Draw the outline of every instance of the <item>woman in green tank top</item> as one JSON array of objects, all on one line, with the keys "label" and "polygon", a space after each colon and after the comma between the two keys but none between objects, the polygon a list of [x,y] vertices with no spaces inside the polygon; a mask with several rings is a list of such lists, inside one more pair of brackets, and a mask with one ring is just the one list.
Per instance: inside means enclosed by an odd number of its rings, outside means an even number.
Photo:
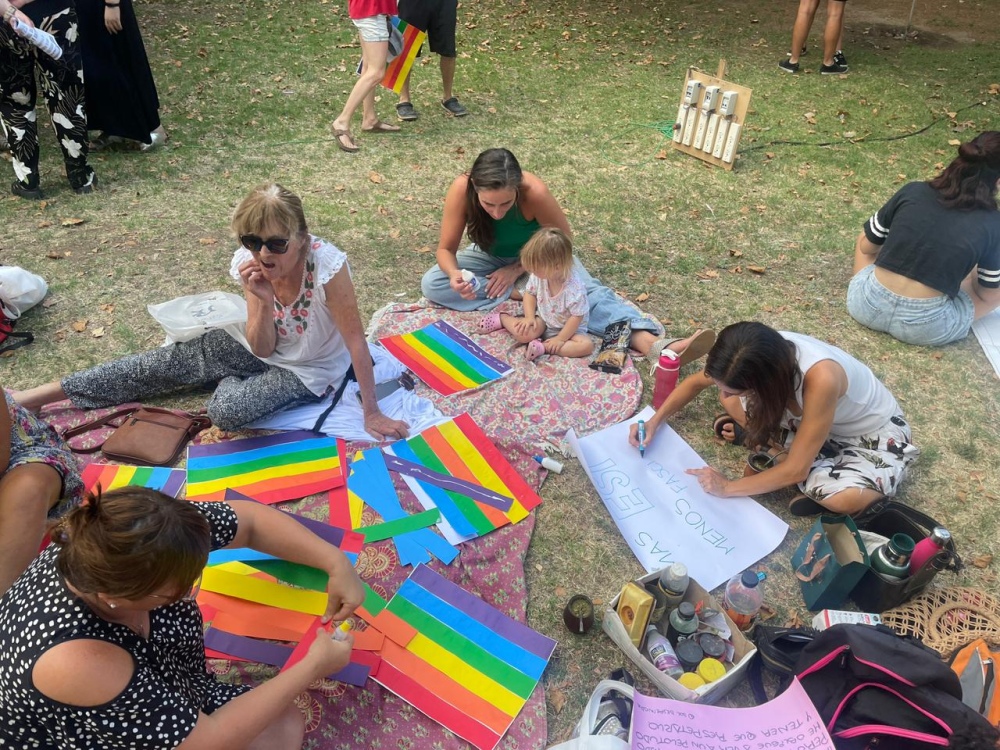
[{"label": "woman in green tank top", "polygon": [[[446,195],[435,267],[424,274],[421,290],[427,299],[449,308],[463,311],[492,310],[508,299],[519,299],[528,277],[519,260],[521,249],[535,232],[542,227],[555,227],[572,237],[568,221],[561,207],[541,179],[523,170],[510,150],[497,148],[484,151],[478,156],[469,172],[456,177]],[[591,308],[589,326],[590,332],[600,335],[610,323],[628,319],[632,329],[631,346],[640,353],[658,357],[661,349],[668,344],[680,353],[690,340],[664,341],[662,326],[651,316],[644,314],[591,276],[576,259],[576,269],[584,282]],[[704,353],[712,342],[703,336],[684,358],[685,362]],[[473,244],[464,250],[459,249],[465,232]]]}]

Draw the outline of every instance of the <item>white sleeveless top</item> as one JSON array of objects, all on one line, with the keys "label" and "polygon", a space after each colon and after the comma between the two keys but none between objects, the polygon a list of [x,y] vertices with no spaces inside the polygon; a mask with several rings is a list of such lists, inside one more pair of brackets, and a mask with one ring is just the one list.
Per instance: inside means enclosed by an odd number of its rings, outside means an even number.
[{"label": "white sleeveless top", "polygon": [[[351,364],[350,354],[341,334],[335,325],[328,307],[324,287],[347,262],[346,255],[332,244],[310,235],[310,246],[307,253],[299,295],[290,305],[282,305],[276,298],[274,302],[274,318],[277,331],[276,349],[270,356],[261,359],[269,364],[293,372],[308,390],[320,397],[330,388],[338,386]],[[235,251],[231,264],[230,275],[240,284],[239,266],[253,257],[249,250],[241,247]],[[246,336],[246,323],[227,329],[248,351],[252,351]]]},{"label": "white sleeveless top", "polygon": [[[803,376],[816,364],[823,360],[832,360],[841,366],[847,374],[848,390],[838,399],[830,432],[832,436],[857,437],[876,432],[894,416],[903,413],[890,391],[875,376],[867,366],[837,347],[802,334],[780,331],[781,336],[795,345],[797,352],[797,361]],[[797,404],[802,408],[802,384],[800,381],[795,394]],[[797,423],[802,419],[786,411],[785,421],[793,420]]]}]

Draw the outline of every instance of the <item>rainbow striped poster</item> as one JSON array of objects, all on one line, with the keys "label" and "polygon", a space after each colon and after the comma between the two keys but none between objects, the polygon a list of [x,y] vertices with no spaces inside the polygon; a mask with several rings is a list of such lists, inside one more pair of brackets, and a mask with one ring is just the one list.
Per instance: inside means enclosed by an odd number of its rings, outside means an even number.
[{"label": "rainbow striped poster", "polygon": [[90,492],[99,484],[103,492],[126,486],[137,486],[158,490],[172,497],[178,497],[185,482],[185,473],[183,469],[175,469],[160,467],[144,467],[125,465],[91,463],[84,468],[81,475],[85,491]]},{"label": "rainbow striped poster", "polygon": [[301,498],[343,485],[345,481],[343,463],[337,440],[305,430],[301,430],[214,444],[189,446],[187,464],[187,500],[223,500],[227,489],[232,489],[261,502],[270,504]]},{"label": "rainbow striped poster", "polygon": [[441,395],[449,395],[477,387],[506,376],[514,369],[508,364],[488,353],[460,331],[442,320],[412,332],[379,339],[380,343],[425,383]]},{"label": "rainbow striped poster", "polygon": [[407,23],[397,16],[392,16],[391,21],[403,37],[403,50],[388,65],[382,81],[383,86],[390,89],[396,93],[400,93],[403,85],[426,38],[426,33]]},{"label": "rainbow striped poster", "polygon": [[374,626],[387,635],[380,653],[382,661],[373,676],[375,680],[480,750],[491,750],[496,747],[536,687],[557,643],[503,613],[421,564],[374,619]]},{"label": "rainbow striped poster", "polygon": [[398,441],[384,449],[386,468],[401,474],[425,509],[438,508],[442,514],[436,526],[452,545],[486,534],[508,523],[515,523],[525,518],[542,500],[466,413],[423,431],[407,440]]}]

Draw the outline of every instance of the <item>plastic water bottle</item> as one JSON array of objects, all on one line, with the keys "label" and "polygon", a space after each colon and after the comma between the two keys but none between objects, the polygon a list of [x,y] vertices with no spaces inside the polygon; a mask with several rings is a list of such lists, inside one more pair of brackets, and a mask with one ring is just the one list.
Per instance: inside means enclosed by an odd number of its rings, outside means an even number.
[{"label": "plastic water bottle", "polygon": [[652,400],[653,409],[658,409],[672,392],[676,386],[679,378],[680,360],[678,355],[668,349],[664,349],[653,369],[654,381],[654,388]]},{"label": "plastic water bottle", "polygon": [[675,679],[685,672],[671,643],[651,624],[646,631],[646,648],[650,659],[658,670],[667,674]]},{"label": "plastic water bottle", "polygon": [[746,631],[750,629],[763,603],[763,593],[759,584],[759,579],[756,572],[748,570],[740,574],[732,577],[726,587],[723,600],[723,605],[727,614],[736,626],[742,631]]},{"label": "plastic water bottle", "polygon": [[41,29],[27,25],[18,20],[15,20],[14,31],[20,36],[39,48],[44,53],[58,61],[63,55],[63,51],[53,35]]},{"label": "plastic water bottle", "polygon": [[668,611],[677,607],[683,600],[689,584],[689,575],[686,566],[682,563],[676,562],[663,570],[659,576],[658,587],[666,598],[666,607]]},{"label": "plastic water bottle", "polygon": [[945,527],[935,527],[930,535],[916,544],[910,559],[910,571],[915,572],[919,571],[932,559],[945,548],[952,538],[950,533]]},{"label": "plastic water bottle", "polygon": [[461,269],[462,280],[469,283],[473,291],[476,292],[480,289],[482,283],[478,277],[470,271],[466,269]]}]

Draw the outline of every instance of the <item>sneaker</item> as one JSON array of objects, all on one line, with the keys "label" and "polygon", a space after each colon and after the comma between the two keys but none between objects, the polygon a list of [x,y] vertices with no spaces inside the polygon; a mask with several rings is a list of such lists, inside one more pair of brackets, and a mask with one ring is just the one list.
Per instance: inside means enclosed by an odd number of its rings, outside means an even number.
[{"label": "sneaker", "polygon": [[838,63],[836,59],[832,65],[821,65],[820,69],[820,73],[824,75],[829,75],[842,74],[847,72],[849,66]]},{"label": "sneaker", "polygon": [[846,71],[849,67],[846,57],[842,51],[838,50],[834,56],[834,64],[843,66]]},{"label": "sneaker", "polygon": [[30,188],[15,180],[11,185],[11,191],[13,195],[30,200],[40,200],[44,197],[40,187]]},{"label": "sneaker", "polygon": [[468,115],[468,110],[460,103],[456,97],[452,97],[442,102],[443,108],[452,115],[456,117],[462,117]]},{"label": "sneaker", "polygon": [[778,67],[782,70],[789,73],[798,73],[800,69],[799,63],[794,63],[787,60],[782,60],[778,62]]},{"label": "sneaker", "polygon": [[414,121],[419,118],[419,114],[412,104],[409,102],[401,102],[396,104],[397,118],[402,121]]},{"label": "sneaker", "polygon": [[75,194],[81,195],[90,194],[94,192],[98,185],[98,179],[96,173],[91,172],[91,176],[85,184],[79,187],[73,189]]}]

